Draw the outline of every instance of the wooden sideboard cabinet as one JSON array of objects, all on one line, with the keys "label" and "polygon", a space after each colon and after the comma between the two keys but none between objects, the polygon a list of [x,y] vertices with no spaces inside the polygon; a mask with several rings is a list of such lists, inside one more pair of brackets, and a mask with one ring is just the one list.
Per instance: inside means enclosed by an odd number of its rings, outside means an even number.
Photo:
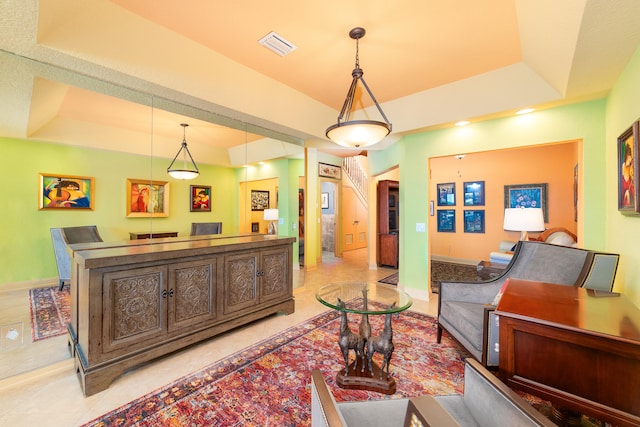
[{"label": "wooden sideboard cabinet", "polygon": [[84,394],[88,396],[107,388],[112,381],[128,369],[231,329],[277,312],[293,313],[295,308],[292,292],[292,245],[296,238],[259,235],[209,239],[188,240],[143,246],[125,246],[75,251],[71,291],[72,295],[71,320],[69,327],[70,342],[74,343],[75,365]]}]

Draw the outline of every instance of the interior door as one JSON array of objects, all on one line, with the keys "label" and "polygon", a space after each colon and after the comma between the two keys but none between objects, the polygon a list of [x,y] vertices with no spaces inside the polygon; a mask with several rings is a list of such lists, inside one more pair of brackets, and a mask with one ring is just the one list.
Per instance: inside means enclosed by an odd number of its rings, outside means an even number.
[{"label": "interior door", "polygon": [[367,247],[367,210],[355,191],[352,187],[343,187],[343,250],[347,251]]}]

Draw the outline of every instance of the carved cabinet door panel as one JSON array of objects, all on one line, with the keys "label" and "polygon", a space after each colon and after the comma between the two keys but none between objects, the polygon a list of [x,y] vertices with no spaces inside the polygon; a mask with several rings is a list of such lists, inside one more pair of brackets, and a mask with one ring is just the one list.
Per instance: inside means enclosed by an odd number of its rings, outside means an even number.
[{"label": "carved cabinet door panel", "polygon": [[150,267],[105,273],[103,277],[102,310],[103,316],[102,329],[103,353],[120,350],[124,353],[145,347],[151,342],[161,341],[166,332],[166,297],[164,293],[166,289],[167,267],[163,266]]},{"label": "carved cabinet door panel", "polygon": [[260,298],[260,302],[283,298],[290,293],[288,276],[289,272],[289,266],[291,263],[288,258],[290,252],[285,248],[269,250],[261,251],[260,256],[259,282]]},{"label": "carved cabinet door panel", "polygon": [[258,287],[258,278],[260,255],[259,251],[257,251],[225,256],[224,263],[224,302],[223,306],[224,314],[232,314],[240,310],[255,306],[259,302]]},{"label": "carved cabinet door panel", "polygon": [[204,322],[208,322],[216,318],[216,293],[217,257],[203,260],[169,266],[169,277],[167,289],[168,315],[168,331],[172,332],[186,327],[190,328]]}]

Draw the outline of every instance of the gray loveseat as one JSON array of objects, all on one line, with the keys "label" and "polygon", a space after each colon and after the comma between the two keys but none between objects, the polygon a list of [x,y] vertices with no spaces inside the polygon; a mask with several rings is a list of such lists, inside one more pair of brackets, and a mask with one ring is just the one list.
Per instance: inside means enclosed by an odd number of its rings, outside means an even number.
[{"label": "gray loveseat", "polygon": [[426,426],[490,426],[495,427],[546,426],[550,427],[555,425],[473,359],[467,359],[465,364],[464,395],[424,396],[408,399],[347,402],[336,403],[319,370],[312,370],[312,427],[359,427],[385,427],[418,425],[415,420]]},{"label": "gray loveseat", "polygon": [[441,341],[442,332],[444,328],[479,361],[485,366],[496,367],[498,363],[498,329],[497,318],[494,314],[496,296],[509,277],[570,286],[611,287],[617,267],[619,255],[602,253],[593,251],[532,241],[520,241],[517,245],[512,259],[501,275],[484,282],[476,282],[442,281],[440,285],[438,315],[438,324],[437,341]]}]

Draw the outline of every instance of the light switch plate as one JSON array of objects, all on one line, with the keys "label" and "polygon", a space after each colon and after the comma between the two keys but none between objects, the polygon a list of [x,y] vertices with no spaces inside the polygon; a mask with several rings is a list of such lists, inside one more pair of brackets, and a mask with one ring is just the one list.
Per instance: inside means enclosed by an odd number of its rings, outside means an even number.
[{"label": "light switch plate", "polygon": [[425,223],[416,223],[416,232],[426,232]]}]

